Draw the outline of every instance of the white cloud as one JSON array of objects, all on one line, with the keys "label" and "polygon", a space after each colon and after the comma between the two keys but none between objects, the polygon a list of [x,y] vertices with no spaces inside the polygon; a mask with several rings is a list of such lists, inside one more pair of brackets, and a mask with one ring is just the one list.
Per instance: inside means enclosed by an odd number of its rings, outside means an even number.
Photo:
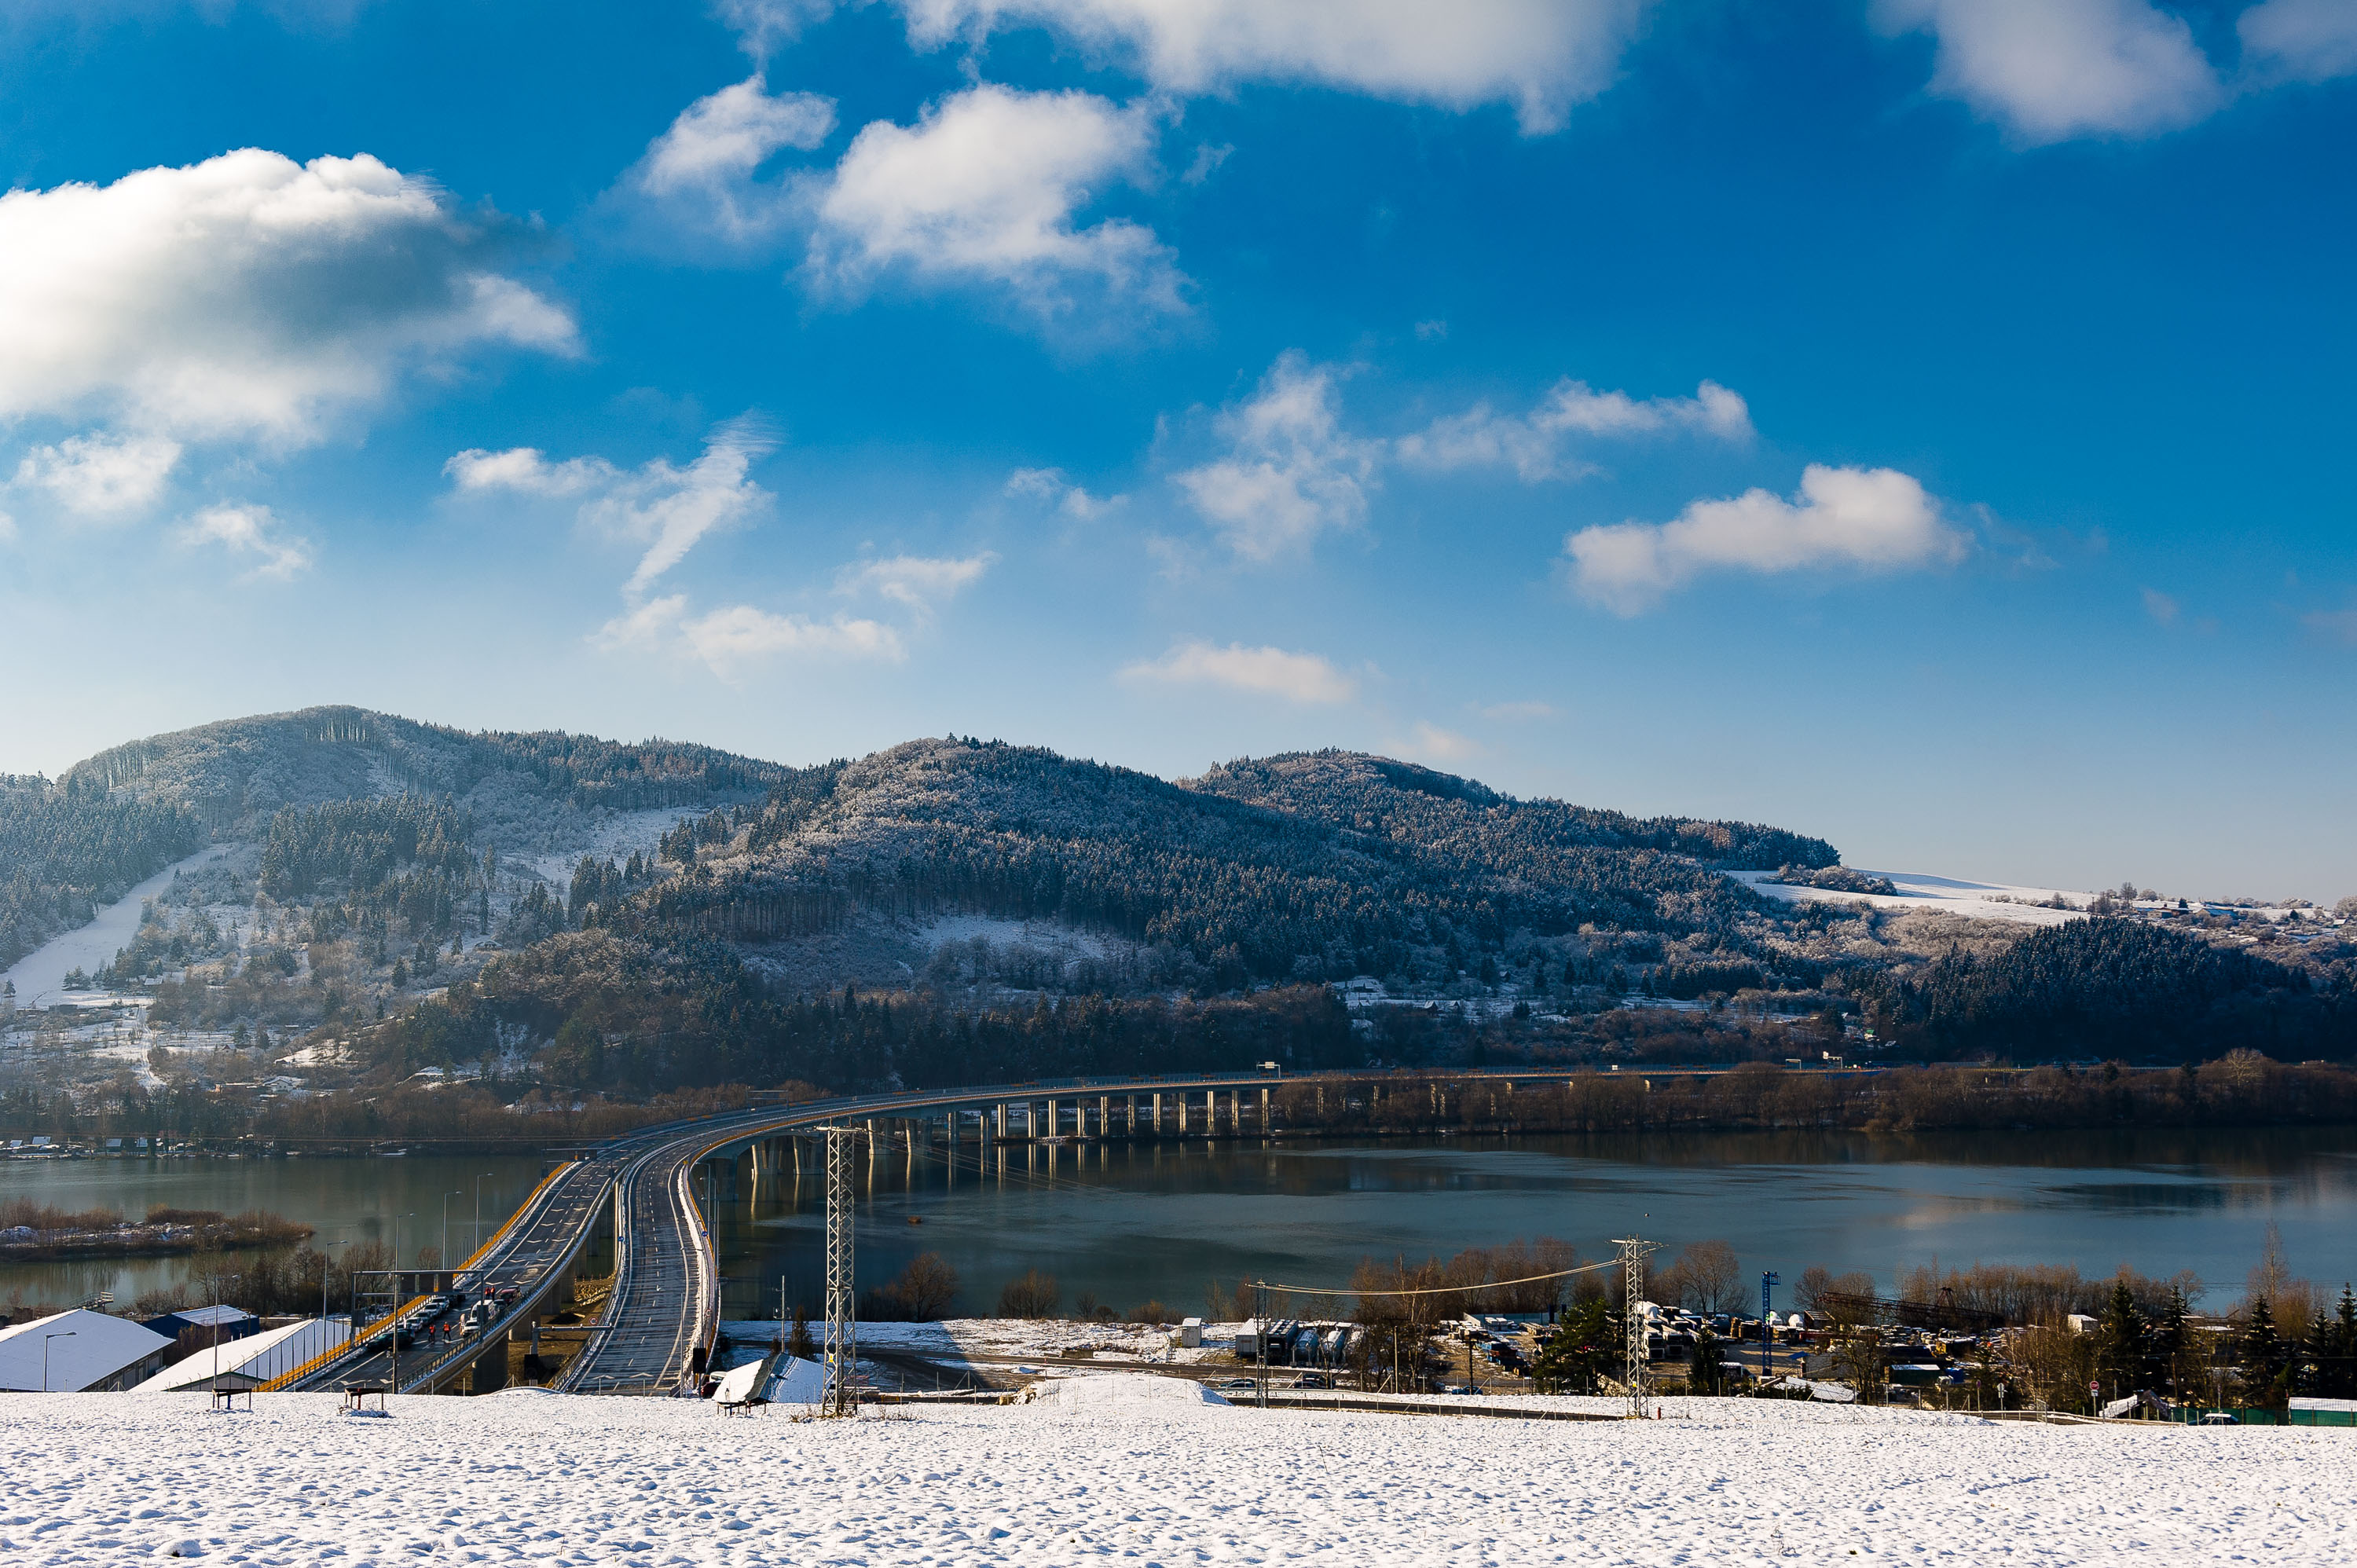
[{"label": "white cloud", "polygon": [[1126,502],[1126,495],[1098,498],[1081,487],[1071,483],[1061,468],[1018,468],[1007,479],[1005,494],[1039,500],[1080,521],[1093,521]]},{"label": "white cloud", "polygon": [[259,437],[285,446],[316,440],[334,417],[379,402],[406,369],[443,367],[487,344],[572,355],[579,350],[574,321],[565,310],[498,270],[504,243],[495,227],[461,220],[439,188],[368,157],[320,157],[305,166],[266,150],[241,149],[188,167],[143,169],[105,187],[79,184],[0,195],[0,418],[103,415],[130,429],[179,438]]},{"label": "white cloud", "polygon": [[845,567],[839,575],[835,592],[846,596],[872,594],[904,606],[923,618],[979,580],[998,559],[994,553],[985,552],[963,558],[931,558],[902,555]]},{"label": "white cloud", "polygon": [[737,420],[710,435],[701,456],[683,468],[659,457],[630,472],[592,456],[553,465],[535,448],[517,448],[498,452],[472,449],[455,455],[444,467],[461,490],[480,492],[503,489],[541,498],[585,497],[580,520],[610,534],[641,542],[645,551],[623,591],[633,597],[644,592],[710,532],[739,522],[768,504],[772,496],[748,478],[753,461],[773,448],[776,441],[750,421]]},{"label": "white cloud", "polygon": [[1302,703],[1330,703],[1347,701],[1356,693],[1356,684],[1320,656],[1270,647],[1249,648],[1238,642],[1223,648],[1198,640],[1178,643],[1157,660],[1133,663],[1121,671],[1122,678],[1179,684],[1209,684],[1257,694],[1274,695]]},{"label": "white cloud", "polygon": [[1435,763],[1452,763],[1461,761],[1480,752],[1482,747],[1471,738],[1420,720],[1413,727],[1403,750],[1409,759]]},{"label": "white cloud", "polygon": [[739,45],[756,61],[767,61],[780,47],[796,40],[806,27],[825,21],[835,10],[835,0],[715,0],[712,9],[716,18],[738,36]]},{"label": "white cloud", "polygon": [[2357,6],[2349,0],[2268,0],[2244,12],[2236,23],[2246,62],[2270,78],[2320,81],[2357,72]]},{"label": "white cloud", "polygon": [[444,470],[462,490],[508,489],[542,497],[569,497],[608,487],[619,478],[619,471],[604,459],[591,456],[551,464],[538,448],[522,447],[492,452],[479,448],[464,450],[447,461]]},{"label": "white cloud", "polygon": [[55,445],[32,447],[20,460],[13,481],[19,488],[37,487],[49,491],[68,511],[88,517],[120,515],[139,510],[154,503],[182,454],[180,444],[164,437],[95,434],[69,437]]},{"label": "white cloud", "polygon": [[1620,391],[1598,392],[1582,381],[1565,378],[1527,416],[1500,415],[1485,402],[1463,413],[1437,420],[1425,432],[1402,438],[1396,445],[1399,459],[1412,466],[1436,471],[1510,464],[1525,482],[1593,472],[1592,465],[1566,456],[1564,449],[1569,436],[1627,437],[1685,431],[1734,442],[1749,440],[1754,432],[1742,397],[1713,381],[1702,381],[1694,398],[1633,399]]},{"label": "white cloud", "polygon": [[671,595],[648,602],[607,623],[592,639],[607,650],[636,650],[694,657],[726,678],[745,664],[779,655],[897,660],[906,656],[902,639],[894,628],[871,619],[841,618],[823,622],[799,616],[776,614],[748,605],[731,606],[690,617],[685,595]]},{"label": "white cloud", "polygon": [[2224,102],[2223,89],[2185,21],[2143,0],[1878,0],[1877,19],[1890,31],[1931,31],[1939,42],[1932,90],[2002,122],[2023,143],[2043,144],[2092,135],[2145,135],[2176,129],[2202,119]]},{"label": "white cloud", "polygon": [[836,117],[833,100],[801,92],[769,94],[759,74],[693,102],[652,145],[626,181],[641,196],[662,206],[673,226],[690,226],[735,244],[770,235],[791,217],[795,199],[790,185],[759,183],[754,177],[760,166],[784,148],[815,149],[833,132]]},{"label": "white cloud", "polygon": [[1581,529],[1566,539],[1571,580],[1584,596],[1623,615],[1637,613],[1703,571],[1719,567],[1772,574],[1824,564],[1889,570],[1954,562],[1964,553],[1966,540],[1943,524],[1938,507],[1914,478],[1894,470],[1811,465],[1804,471],[1799,494],[1790,500],[1758,488],[1734,499],[1695,501],[1674,521],[1657,525],[1634,521]]},{"label": "white cloud", "polygon": [[1080,228],[1074,217],[1105,186],[1150,172],[1152,128],[1145,113],[1081,91],[1023,92],[985,82],[930,107],[913,127],[875,121],[858,133],[817,199],[808,271],[822,285],[856,293],[881,276],[905,275],[925,285],[1000,287],[1043,320],[1069,317],[1087,305],[1167,316],[1184,312],[1183,280],[1168,249],[1144,225],[1114,217]]},{"label": "white cloud", "polygon": [[223,504],[205,509],[188,520],[182,531],[183,541],[190,544],[217,544],[233,554],[259,558],[251,575],[285,581],[308,567],[314,559],[308,542],[284,536],[271,510],[267,506]]},{"label": "white cloud", "polygon": [[1352,436],[1340,428],[1332,368],[1312,365],[1297,351],[1289,351],[1277,360],[1250,403],[1222,413],[1216,426],[1231,446],[1227,456],[1174,477],[1198,510],[1234,552],[1249,559],[1266,560],[1306,546],[1326,530],[1354,528],[1363,518],[1383,443]]},{"label": "white cloud", "polygon": [[1316,83],[1387,99],[1463,110],[1491,102],[1512,103],[1526,134],[1559,129],[1570,106],[1609,87],[1648,6],[1648,0],[1345,0],[1304,4],[1258,0],[899,0],[913,41],[924,48],[1028,25],[1048,26],[1139,71],[1159,90],[1182,94],[1222,92],[1247,81]]},{"label": "white cloud", "polygon": [[2180,604],[2173,596],[2156,589],[2146,587],[2141,592],[2142,603],[2148,616],[2158,624],[2164,627],[2173,626],[2179,619],[2180,613]]}]

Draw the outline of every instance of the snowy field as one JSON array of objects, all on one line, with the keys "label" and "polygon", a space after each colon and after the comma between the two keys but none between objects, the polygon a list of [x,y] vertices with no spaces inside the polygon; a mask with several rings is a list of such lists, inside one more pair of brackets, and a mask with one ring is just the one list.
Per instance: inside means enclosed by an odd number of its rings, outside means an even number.
[{"label": "snowy field", "polygon": [[1891,910],[1930,910],[1968,918],[2041,925],[2060,924],[2082,917],[2078,912],[2034,907],[2058,897],[2082,908],[2095,897],[2092,892],[1993,884],[1910,873],[1859,870],[1861,875],[1885,877],[1900,890],[1896,896],[1859,894],[1773,883],[1771,871],[1734,872],[1727,874],[1762,895],[1788,902],[1863,903]]},{"label": "snowy field", "polygon": [[875,1411],[850,1423],[800,1423],[777,1411],[730,1420],[694,1402],[598,1400],[517,1391],[479,1399],[397,1399],[390,1419],[341,1415],[332,1396],[262,1396],[253,1413],[213,1414],[201,1396],[13,1396],[4,1404],[6,1461],[0,1465],[0,1564],[111,1564],[180,1552],[226,1563],[1035,1564],[1325,1563],[1339,1565],[1727,1563],[2319,1564],[2357,1560],[2357,1432],[2051,1427],[1762,1402],[1671,1402],[1672,1419],[1635,1424],[1267,1412],[1220,1407],[1174,1380],[1122,1377],[1060,1386],[1028,1405]]}]

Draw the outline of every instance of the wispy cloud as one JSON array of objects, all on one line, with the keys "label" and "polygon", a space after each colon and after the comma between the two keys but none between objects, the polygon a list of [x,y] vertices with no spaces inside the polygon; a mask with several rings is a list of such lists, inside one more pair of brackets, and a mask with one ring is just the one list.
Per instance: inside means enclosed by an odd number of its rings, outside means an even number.
[{"label": "wispy cloud", "polygon": [[1124,679],[1175,684],[1211,685],[1310,705],[1346,702],[1356,694],[1357,684],[1321,656],[1268,646],[1250,647],[1235,642],[1223,647],[1199,640],[1181,642],[1156,660],[1132,663],[1119,671]]},{"label": "wispy cloud", "polygon": [[1561,710],[1553,704],[1543,701],[1528,700],[1505,702],[1479,706],[1475,710],[1480,716],[1496,722],[1519,723],[1544,720],[1561,716]]},{"label": "wispy cloud", "polygon": [[2163,627],[2173,627],[2179,619],[2180,608],[2179,601],[2171,596],[2151,587],[2145,587],[2141,593],[2142,604],[2147,613],[2154,622]]},{"label": "wispy cloud", "polygon": [[184,543],[218,546],[234,556],[255,561],[249,576],[285,582],[313,564],[313,549],[307,540],[288,535],[269,507],[255,505],[220,504],[202,510],[187,520],[180,532]]},{"label": "wispy cloud", "polygon": [[967,557],[938,558],[902,555],[845,566],[838,575],[836,594],[853,596],[871,594],[901,605],[924,619],[980,579],[998,559],[995,553],[985,551]]},{"label": "wispy cloud", "polygon": [[1020,468],[1011,474],[1005,487],[1006,495],[1041,501],[1079,521],[1092,521],[1125,503],[1128,497],[1119,494],[1101,498],[1069,481],[1062,468]]},{"label": "wispy cloud", "polygon": [[1536,408],[1523,415],[1502,415],[1485,402],[1462,413],[1437,419],[1426,430],[1402,438],[1396,445],[1398,458],[1408,466],[1436,472],[1479,467],[1511,466],[1525,482],[1594,472],[1594,465],[1566,451],[1573,437],[1627,438],[1690,431],[1730,442],[1749,441],[1754,434],[1744,399],[1714,381],[1704,381],[1693,398],[1635,399],[1620,391],[1598,392],[1582,381],[1566,378],[1556,384]]}]

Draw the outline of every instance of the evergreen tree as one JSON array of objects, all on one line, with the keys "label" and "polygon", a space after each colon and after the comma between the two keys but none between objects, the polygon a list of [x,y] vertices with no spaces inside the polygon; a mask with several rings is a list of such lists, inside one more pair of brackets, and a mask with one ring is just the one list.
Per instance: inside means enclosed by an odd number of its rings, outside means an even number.
[{"label": "evergreen tree", "polygon": [[2253,1302],[2245,1323],[2235,1342],[2236,1368],[2247,1402],[2256,1406],[2279,1409],[2291,1360],[2289,1349],[2276,1326],[2271,1306],[2263,1295]]},{"label": "evergreen tree", "polygon": [[1724,1347],[1716,1333],[1706,1324],[1697,1333],[1688,1380],[1689,1391],[1696,1395],[1715,1396],[1726,1392],[1726,1374],[1723,1367]]},{"label": "evergreen tree", "polygon": [[2100,1342],[2096,1366],[2097,1377],[2110,1398],[2120,1398],[2136,1391],[2144,1383],[2147,1325],[2135,1302],[2126,1277],[2117,1279],[2100,1322]]},{"label": "evergreen tree", "polygon": [[1566,1315],[1533,1364],[1532,1375],[1536,1391],[1543,1393],[1587,1393],[1596,1391],[1600,1377],[1617,1363],[1620,1336],[1619,1327],[1601,1297],[1579,1304]]},{"label": "evergreen tree", "polygon": [[2144,1349],[2144,1377],[2147,1387],[2165,1388],[2180,1400],[2184,1396],[2187,1373],[2194,1348],[2188,1320],[2188,1305],[2181,1288],[2172,1286],[2168,1305],[2160,1316],[2147,1329]]}]

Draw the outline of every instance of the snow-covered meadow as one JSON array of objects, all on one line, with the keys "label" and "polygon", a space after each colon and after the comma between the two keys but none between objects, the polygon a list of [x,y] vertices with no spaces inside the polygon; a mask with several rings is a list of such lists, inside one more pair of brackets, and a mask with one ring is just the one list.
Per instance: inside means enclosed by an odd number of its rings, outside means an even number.
[{"label": "snow-covered meadow", "polygon": [[469,1563],[797,1564],[1332,1563],[1338,1564],[1802,1562],[1910,1563],[2343,1563],[2357,1556],[2357,1432],[1997,1425],[1964,1418],[1763,1402],[1671,1402],[1661,1422],[1594,1423],[1281,1412],[1222,1407],[1173,1380],[1114,1375],[1015,1406],[873,1410],[855,1423],[796,1422],[781,1410],[731,1420],[697,1402],[576,1399],[521,1391],[479,1399],[399,1399],[389,1419],[341,1415],[332,1396],[262,1396],[253,1413],[216,1414],[192,1396],[18,1396],[0,1406],[0,1563],[110,1563],[179,1552],[250,1564]]}]

